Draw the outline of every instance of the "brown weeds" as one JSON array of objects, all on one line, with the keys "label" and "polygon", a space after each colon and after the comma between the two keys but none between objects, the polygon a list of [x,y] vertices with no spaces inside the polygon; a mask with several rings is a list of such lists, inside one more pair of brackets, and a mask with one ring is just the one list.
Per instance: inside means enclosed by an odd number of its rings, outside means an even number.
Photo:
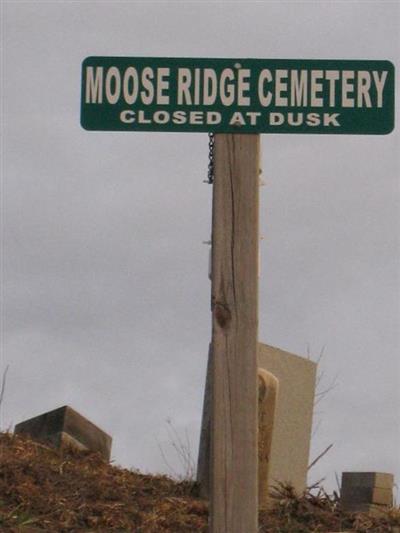
[{"label": "brown weeds", "polygon": [[[107,463],[97,454],[70,449],[56,450],[23,437],[0,432],[0,532],[23,532],[30,533],[44,531],[51,533],[75,532],[84,531],[105,533],[109,531],[144,533],[162,533],[207,532],[208,504],[197,497],[198,488],[195,483],[187,481],[177,482],[165,476],[144,475],[137,471],[118,468]],[[290,487],[278,486],[274,496],[274,505],[270,510],[260,512],[260,533],[306,533],[336,531],[351,531],[380,533],[394,531],[400,526],[400,510],[393,509],[376,518],[366,515],[351,515],[341,510],[339,498],[335,495],[331,498],[320,489],[308,492],[299,498]]]}]

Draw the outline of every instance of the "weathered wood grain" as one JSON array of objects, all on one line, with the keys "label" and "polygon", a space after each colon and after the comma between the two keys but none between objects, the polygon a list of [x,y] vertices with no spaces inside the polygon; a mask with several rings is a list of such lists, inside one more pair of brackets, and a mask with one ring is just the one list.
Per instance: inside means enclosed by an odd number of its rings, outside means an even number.
[{"label": "weathered wood grain", "polygon": [[258,324],[259,164],[259,135],[231,134],[220,134],[215,136],[215,177],[213,190],[212,255],[212,354],[213,391],[211,445],[211,509],[210,532],[215,533],[253,533],[257,531],[258,492],[257,473],[257,346]]},{"label": "weathered wood grain", "polygon": [[[273,432],[279,386],[279,382],[274,375],[262,368],[258,368],[258,492],[259,508],[266,507],[270,500],[269,495],[269,486],[270,482],[269,477],[272,441]],[[200,496],[208,500],[210,493],[210,457],[211,423],[212,385],[212,373],[211,371],[212,357],[211,347],[209,351],[204,398],[197,471],[197,481],[199,485]]]}]

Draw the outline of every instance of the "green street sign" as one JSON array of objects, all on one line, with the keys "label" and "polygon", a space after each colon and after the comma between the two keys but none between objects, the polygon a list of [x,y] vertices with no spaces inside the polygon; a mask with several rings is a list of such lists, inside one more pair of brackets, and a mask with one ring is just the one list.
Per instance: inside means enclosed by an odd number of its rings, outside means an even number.
[{"label": "green street sign", "polygon": [[82,64],[81,124],[87,130],[110,131],[146,131],[248,133],[388,134],[394,129],[394,66],[390,61],[376,60],[316,60],[168,58],[88,57]]}]

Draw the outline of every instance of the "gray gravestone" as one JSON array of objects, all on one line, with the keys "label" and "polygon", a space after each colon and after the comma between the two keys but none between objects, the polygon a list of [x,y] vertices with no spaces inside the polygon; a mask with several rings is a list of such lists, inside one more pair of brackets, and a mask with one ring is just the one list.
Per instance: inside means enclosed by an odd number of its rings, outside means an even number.
[{"label": "gray gravestone", "polygon": [[342,476],[341,495],[341,502],[344,509],[353,512],[377,512],[384,510],[393,505],[393,492],[394,478],[392,474],[375,472],[343,472]]},{"label": "gray gravestone", "polygon": [[[258,343],[258,367],[265,370],[274,376],[279,384],[274,415],[272,438],[268,464],[268,485],[267,492],[276,482],[288,483],[292,485],[299,494],[306,488],[315,391],[317,364],[307,359],[273,347]],[[202,497],[209,497],[209,470],[212,379],[211,381],[212,353],[210,348],[204,399],[197,476],[197,480],[200,484],[200,493]],[[265,492],[261,487],[260,494]]]},{"label": "gray gravestone", "polygon": [[273,374],[279,382],[279,390],[273,430],[269,471],[269,488],[278,482],[291,484],[299,494],[306,488],[314,402],[317,364],[306,358],[301,357],[274,347],[259,343],[258,363],[260,367]]},{"label": "gray gravestone", "polygon": [[29,435],[32,439],[48,443],[58,448],[66,445],[70,445],[80,449],[84,449],[99,452],[108,462],[110,458],[112,438],[107,434],[87,419],[68,406],[62,407],[35,417],[22,422],[15,426],[15,433]]}]

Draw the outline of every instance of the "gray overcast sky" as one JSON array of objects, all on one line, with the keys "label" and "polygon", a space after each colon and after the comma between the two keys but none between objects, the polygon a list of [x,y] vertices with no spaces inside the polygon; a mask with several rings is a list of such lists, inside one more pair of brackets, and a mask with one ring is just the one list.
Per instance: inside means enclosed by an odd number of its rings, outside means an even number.
[{"label": "gray overcast sky", "polygon": [[[399,2],[16,2],[2,2],[2,61],[3,142],[2,146],[4,303],[1,370],[10,365],[1,423],[2,428],[68,403],[112,435],[115,462],[147,471],[168,471],[158,445],[178,471],[165,420],[170,418],[182,437],[187,430],[196,458],[210,328],[208,264],[208,247],[201,242],[210,238],[212,188],[204,183],[208,155],[206,134],[87,132],[79,124],[81,62],[90,55],[354,59],[387,59],[399,66]],[[393,471],[400,480],[399,248],[399,127],[388,136],[262,135],[262,165],[266,186],[261,189],[261,222],[260,341],[306,356],[308,347],[314,359],[325,346],[321,368],[325,387],[336,378],[337,385],[318,407],[314,420],[321,422],[312,442],[312,458],[332,442],[335,448],[313,469],[310,482],[326,476],[328,487],[335,487],[334,474],[347,470]]]}]

